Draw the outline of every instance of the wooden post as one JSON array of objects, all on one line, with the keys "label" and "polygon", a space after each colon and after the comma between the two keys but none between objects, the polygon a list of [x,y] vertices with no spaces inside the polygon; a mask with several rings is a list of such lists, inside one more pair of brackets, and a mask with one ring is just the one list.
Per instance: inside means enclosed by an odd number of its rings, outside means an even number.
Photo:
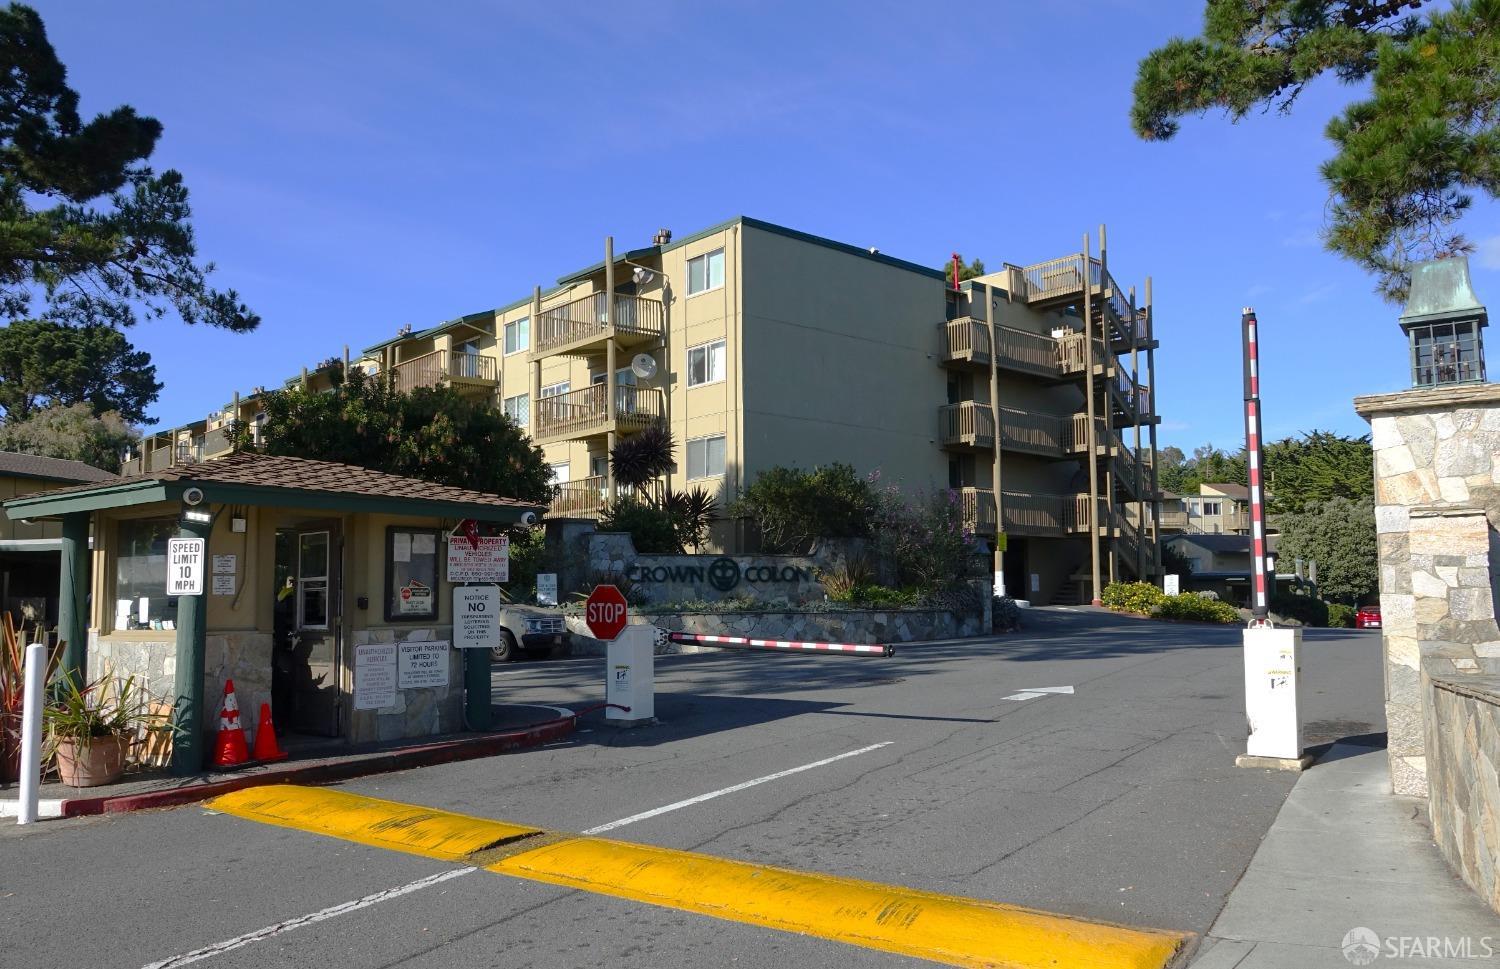
[{"label": "wooden post", "polygon": [[[994,424],[993,491],[997,518],[996,527],[996,548],[994,567],[998,581],[994,582],[994,595],[1002,594],[1004,567],[1004,551],[999,549],[1000,537],[1004,532],[1003,497],[1002,483],[1003,427],[1001,418],[998,375],[997,332],[993,306],[994,298],[989,286],[984,284],[984,318],[987,324],[990,342],[990,399]],[[976,492],[976,525],[980,515]]]},{"label": "wooden post", "polygon": [[[207,589],[203,595],[178,597],[174,683],[172,773],[177,776],[190,776],[201,772],[204,767],[203,745],[204,723],[204,679],[206,664],[206,607]],[[207,545],[211,524],[180,521],[178,537],[205,539],[205,564],[209,561]]]},{"label": "wooden post", "polygon": [[1091,246],[1089,237],[1086,233],[1083,238],[1082,266],[1083,310],[1086,404],[1087,423],[1086,435],[1090,496],[1088,503],[1090,560],[1092,585],[1091,589],[1092,605],[1102,606],[1101,573],[1099,536],[1099,492],[1094,373],[1092,328]]},{"label": "wooden post", "polygon": [[605,261],[604,324],[606,332],[606,421],[608,429],[606,443],[606,500],[613,501],[615,497],[615,483],[612,462],[609,458],[616,444],[617,348],[613,327],[615,282],[613,239],[611,235],[605,239]]},{"label": "wooden post", "polygon": [[1148,385],[1151,389],[1150,406],[1148,410],[1148,427],[1152,460],[1150,477],[1152,510],[1155,539],[1155,558],[1158,577],[1163,574],[1159,495],[1157,426],[1155,418],[1156,394],[1156,384],[1154,376],[1154,313],[1152,277],[1147,276],[1145,282],[1145,312],[1147,351],[1147,369]]}]

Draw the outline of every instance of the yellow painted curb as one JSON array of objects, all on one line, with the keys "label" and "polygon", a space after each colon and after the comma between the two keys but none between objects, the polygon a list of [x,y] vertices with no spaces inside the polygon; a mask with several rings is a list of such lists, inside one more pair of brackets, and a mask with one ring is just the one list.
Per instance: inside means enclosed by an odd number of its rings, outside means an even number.
[{"label": "yellow painted curb", "polygon": [[487,867],[491,871],[727,919],[825,938],[960,966],[990,969],[1085,969],[1162,969],[1190,936],[1182,933],[1136,929],[1085,921],[1017,907],[819,874],[808,874],[672,850],[592,838],[578,838],[523,851]]},{"label": "yellow painted curb", "polygon": [[406,852],[459,863],[476,853],[496,845],[541,833],[539,829],[414,806],[329,789],[282,785],[244,789],[220,796],[207,804],[211,809],[251,820],[327,835],[376,847]]}]

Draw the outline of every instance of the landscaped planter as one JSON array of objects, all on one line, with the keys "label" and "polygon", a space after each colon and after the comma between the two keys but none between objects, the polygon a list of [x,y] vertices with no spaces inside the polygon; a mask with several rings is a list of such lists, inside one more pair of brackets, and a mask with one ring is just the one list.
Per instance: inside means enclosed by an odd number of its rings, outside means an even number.
[{"label": "landscaped planter", "polygon": [[125,757],[129,744],[128,739],[118,736],[94,737],[87,746],[64,741],[56,744],[56,758],[59,774],[63,783],[73,787],[91,787],[112,783],[124,774]]}]

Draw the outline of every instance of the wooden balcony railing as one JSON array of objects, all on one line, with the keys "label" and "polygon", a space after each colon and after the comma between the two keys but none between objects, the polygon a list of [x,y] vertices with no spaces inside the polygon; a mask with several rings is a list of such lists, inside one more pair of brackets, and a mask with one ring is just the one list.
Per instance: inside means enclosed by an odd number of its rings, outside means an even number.
[{"label": "wooden balcony railing", "polygon": [[994,493],[990,490],[967,487],[959,489],[963,522],[975,535],[992,536],[996,534],[998,523]]},{"label": "wooden balcony railing", "polygon": [[[607,386],[603,383],[532,402],[534,435],[537,439],[578,437],[609,431]],[[622,385],[616,388],[614,429],[628,431],[641,429],[661,421],[664,412],[661,390]]]},{"label": "wooden balcony railing", "polygon": [[608,336],[633,336],[643,338],[661,338],[663,331],[663,307],[660,301],[630,295],[616,295],[613,308],[612,329],[605,325],[606,294],[594,293],[542,311],[536,321],[535,350],[540,353],[552,352],[583,341],[590,341]]},{"label": "wooden balcony railing", "polygon": [[555,494],[549,505],[547,514],[554,517],[594,517],[601,514],[607,501],[607,478],[603,476],[592,476],[573,481],[565,482],[555,486]]},{"label": "wooden balcony railing", "polygon": [[939,413],[939,432],[941,443],[946,446],[963,446],[979,448],[993,448],[995,443],[995,424],[993,412],[989,405],[967,401],[961,403],[941,406]]},{"label": "wooden balcony railing", "polygon": [[398,392],[408,393],[419,387],[433,387],[453,378],[470,381],[496,382],[496,363],[493,357],[460,351],[437,350],[400,363],[391,368],[393,386]]},{"label": "wooden balcony railing", "polygon": [[1182,532],[1187,530],[1189,525],[1189,519],[1186,511],[1162,511],[1159,516],[1160,528],[1164,531]]},{"label": "wooden balcony railing", "polygon": [[1071,419],[1057,415],[1006,407],[1000,407],[1002,441],[1005,447],[1057,455],[1066,454],[1071,436]]},{"label": "wooden balcony railing", "polygon": [[1088,530],[1091,521],[1090,500],[1087,494],[1064,495],[1015,492],[1006,491],[1002,496],[1004,531],[1009,532],[1048,535],[1071,534]]},{"label": "wooden balcony railing", "polygon": [[987,324],[975,319],[965,317],[942,323],[944,339],[944,363],[964,363],[988,366],[991,359],[991,344]]},{"label": "wooden balcony railing", "polygon": [[997,352],[1000,359],[1009,367],[1046,376],[1056,376],[1061,374],[1058,341],[1049,336],[1009,327],[997,327]]}]

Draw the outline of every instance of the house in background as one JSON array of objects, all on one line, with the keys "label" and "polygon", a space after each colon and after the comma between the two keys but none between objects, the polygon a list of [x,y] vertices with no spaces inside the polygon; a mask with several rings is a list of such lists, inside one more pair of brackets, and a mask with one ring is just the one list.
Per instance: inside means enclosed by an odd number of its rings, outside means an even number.
[{"label": "house in background", "polygon": [[1205,534],[1248,535],[1250,528],[1249,503],[1249,489],[1243,485],[1227,483],[1201,483],[1198,495],[1184,499],[1188,520],[1186,531]]},{"label": "house in background", "polygon": [[[9,521],[0,516],[0,607],[11,614],[18,625],[29,629],[39,620],[49,629],[56,623],[62,529],[59,522]],[[70,485],[108,481],[117,475],[81,462],[0,450],[0,501]]]},{"label": "house in background", "polygon": [[[1163,545],[1192,562],[1192,572],[1179,576],[1181,592],[1214,592],[1221,600],[1248,608],[1251,584],[1251,540],[1248,534],[1181,533],[1163,536]],[[1276,572],[1278,535],[1267,534],[1266,573],[1275,577],[1273,592],[1284,592],[1302,581],[1294,574],[1281,574]]]}]

